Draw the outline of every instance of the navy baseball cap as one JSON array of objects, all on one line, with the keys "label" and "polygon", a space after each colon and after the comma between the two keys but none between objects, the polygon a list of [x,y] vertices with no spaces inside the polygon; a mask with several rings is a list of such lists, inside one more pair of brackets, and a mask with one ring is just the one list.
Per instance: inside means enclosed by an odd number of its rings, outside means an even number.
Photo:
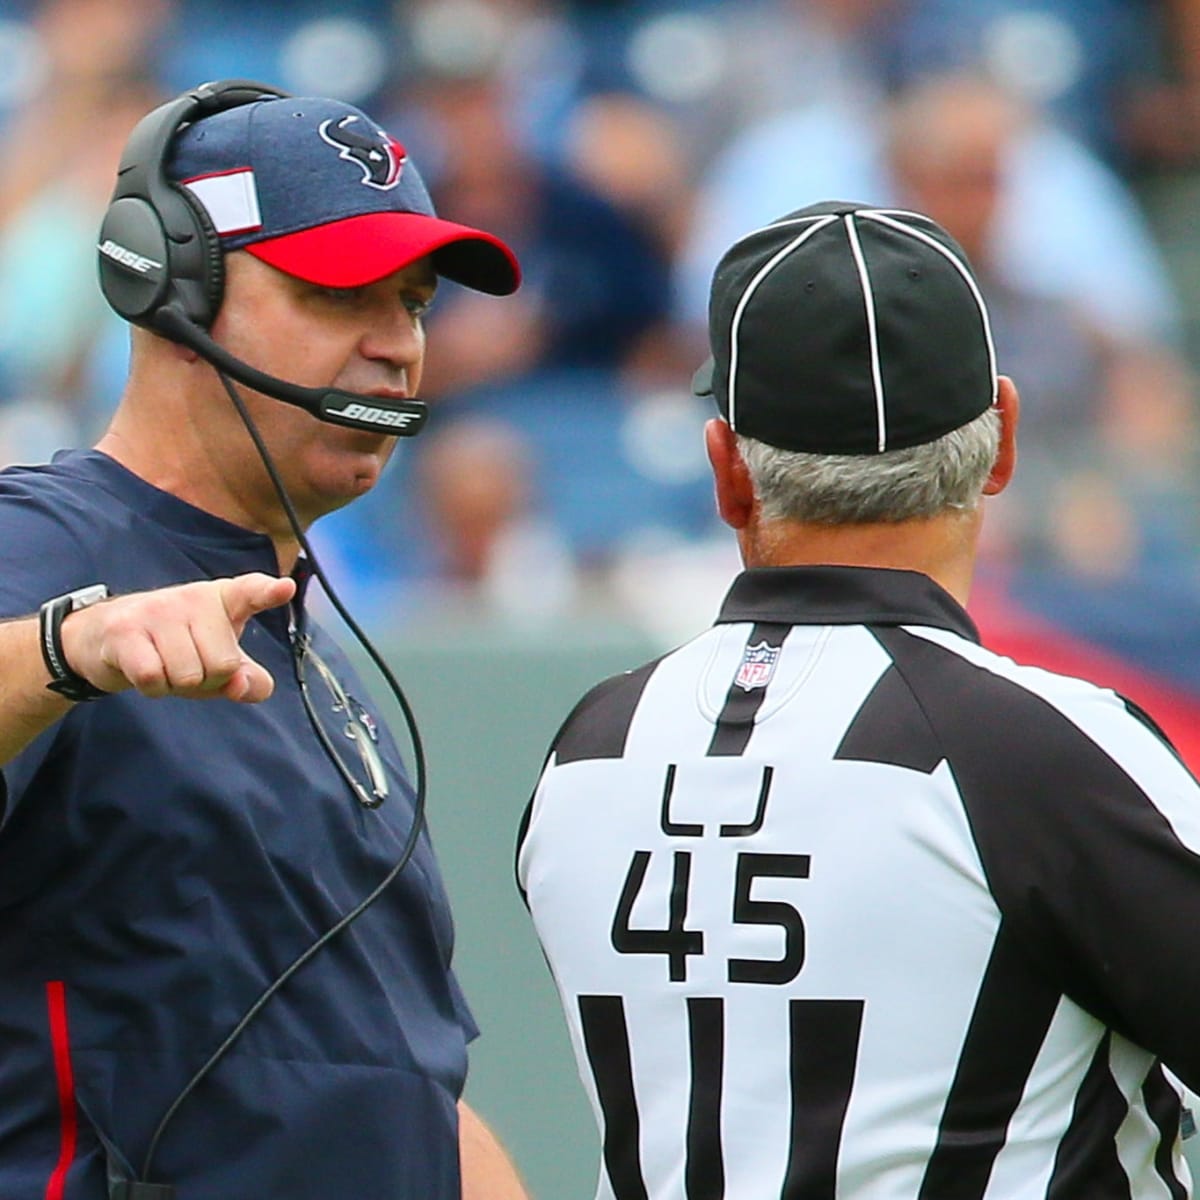
[{"label": "navy baseball cap", "polygon": [[358,108],[329,98],[266,97],[224,110],[187,126],[175,139],[167,169],[168,178],[187,187],[209,213],[225,251],[243,249],[283,272],[325,287],[356,287],[374,282],[429,254],[438,274],[479,291],[497,295],[513,293],[521,279],[516,256],[499,238],[479,230],[438,218],[419,173],[401,145]]},{"label": "navy baseball cap", "polygon": [[821,454],[871,454],[928,443],[980,416],[997,398],[997,373],[988,312],[964,250],[938,223],[919,213],[834,201],[807,206],[741,238],[725,253],[716,269],[710,293],[709,332],[712,357],[695,375],[694,392],[714,396],[721,413],[737,432],[783,449]]}]

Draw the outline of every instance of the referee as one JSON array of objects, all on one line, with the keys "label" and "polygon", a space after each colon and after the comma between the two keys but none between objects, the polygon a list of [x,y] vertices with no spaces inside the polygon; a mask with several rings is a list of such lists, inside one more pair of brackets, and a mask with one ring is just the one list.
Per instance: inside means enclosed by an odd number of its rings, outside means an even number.
[{"label": "referee", "polygon": [[1004,660],[983,647],[965,607],[981,524],[981,497],[1001,492],[1014,470],[1017,391],[996,369],[986,310],[962,250],[936,223],[919,214],[831,202],[800,210],[738,240],[716,268],[709,311],[713,363],[697,378],[721,409],[705,430],[719,508],[745,559],[712,629],[654,662],[598,685],[577,705],[558,733],[521,829],[517,874],[557,984],[604,1146],[597,1200],[1085,1200],[1191,1196],[1180,1083],[1200,1088],[1200,789],[1150,720],[1113,692]]}]

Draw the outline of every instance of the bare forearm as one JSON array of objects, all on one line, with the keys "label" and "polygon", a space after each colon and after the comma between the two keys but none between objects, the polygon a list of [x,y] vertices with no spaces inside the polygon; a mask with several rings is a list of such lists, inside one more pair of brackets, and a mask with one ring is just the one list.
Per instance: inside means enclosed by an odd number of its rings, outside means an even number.
[{"label": "bare forearm", "polygon": [[0,622],[0,764],[7,763],[31,741],[68,711],[71,703],[45,688],[50,679],[41,654],[36,616]]}]

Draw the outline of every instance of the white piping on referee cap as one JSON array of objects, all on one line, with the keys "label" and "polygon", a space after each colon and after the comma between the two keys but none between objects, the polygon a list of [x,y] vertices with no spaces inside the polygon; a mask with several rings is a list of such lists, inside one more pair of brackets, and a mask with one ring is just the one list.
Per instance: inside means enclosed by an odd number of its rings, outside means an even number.
[{"label": "white piping on referee cap", "polygon": [[872,378],[875,397],[877,426],[877,450],[882,453],[887,447],[887,433],[885,399],[880,359],[874,295],[869,272],[863,253],[855,221],[855,213],[844,214],[843,220],[860,279],[867,322]]},{"label": "white piping on referee cap", "polygon": [[952,263],[963,279],[974,297],[983,326],[989,359],[989,369],[992,393],[991,401],[994,406],[998,399],[998,376],[996,356],[988,309],[971,271],[962,260],[938,240],[920,230],[893,218],[902,217],[928,221],[927,216],[902,210],[863,210],[859,215],[914,237],[928,245]]},{"label": "white piping on referee cap", "polygon": [[728,419],[730,427],[736,432],[736,387],[738,356],[738,337],[742,316],[749,301],[762,282],[779,263],[816,233],[837,220],[837,214],[825,214],[777,222],[754,231],[739,239],[734,245],[763,232],[793,224],[813,223],[804,232],[774,255],[756,274],[747,286],[738,302],[731,320],[730,341],[730,361],[728,381]]}]

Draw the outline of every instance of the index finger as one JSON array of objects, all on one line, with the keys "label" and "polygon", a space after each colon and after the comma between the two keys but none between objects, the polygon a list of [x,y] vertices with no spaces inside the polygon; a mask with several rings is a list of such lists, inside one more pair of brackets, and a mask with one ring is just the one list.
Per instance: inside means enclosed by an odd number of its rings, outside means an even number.
[{"label": "index finger", "polygon": [[289,577],[276,577],[260,572],[254,572],[217,581],[222,602],[230,622],[239,630],[249,618],[259,612],[285,604],[292,599],[296,590],[295,581]]}]

